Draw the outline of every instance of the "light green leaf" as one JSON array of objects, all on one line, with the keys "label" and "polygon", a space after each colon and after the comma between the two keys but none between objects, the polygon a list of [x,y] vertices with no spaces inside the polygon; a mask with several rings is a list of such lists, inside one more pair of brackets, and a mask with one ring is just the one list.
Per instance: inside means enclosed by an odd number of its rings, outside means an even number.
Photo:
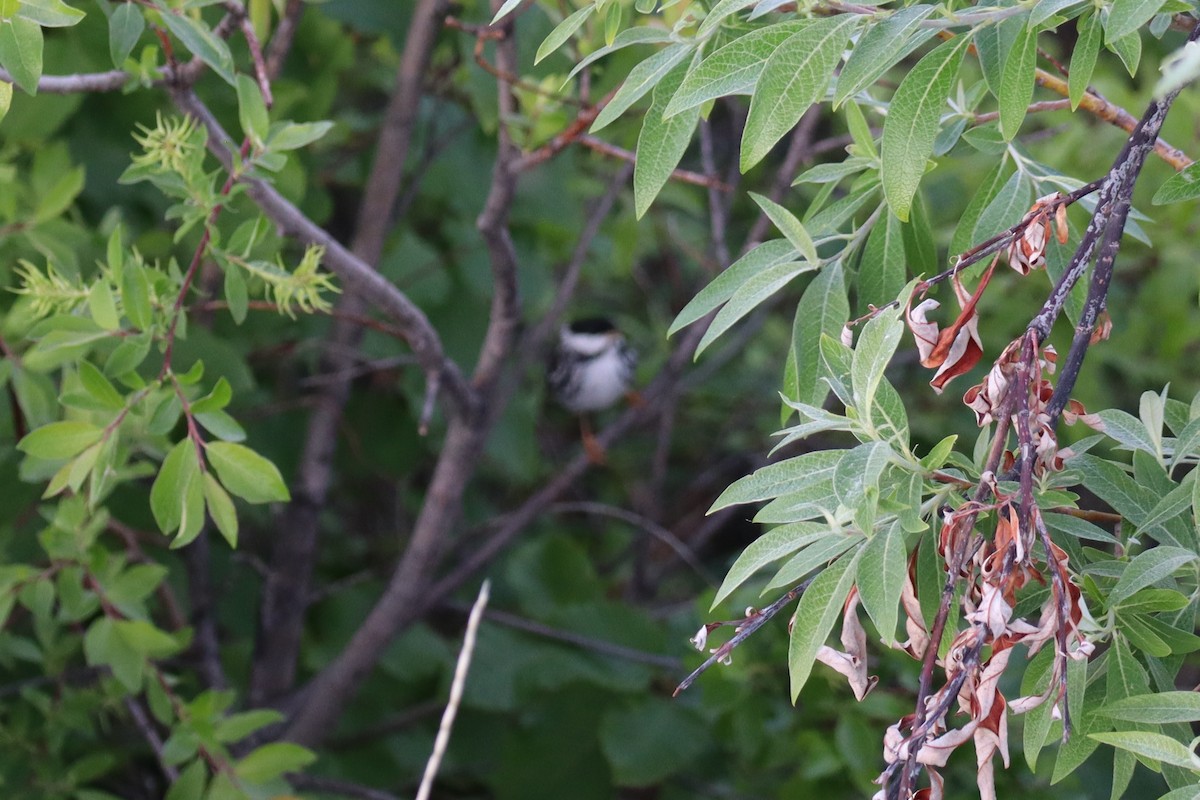
[{"label": "light green leaf", "polygon": [[1068,92],[1072,110],[1077,109],[1090,82],[1097,59],[1101,42],[1101,22],[1099,13],[1092,12],[1077,20],[1078,38],[1071,58],[1068,82]]},{"label": "light green leaf", "polygon": [[210,473],[205,473],[203,477],[203,490],[208,512],[220,532],[232,548],[236,548],[238,539],[238,521],[234,505],[228,494],[224,489]]},{"label": "light green leaf", "polygon": [[768,217],[784,235],[802,257],[814,265],[819,262],[815,245],[810,235],[803,225],[790,211],[766,197],[755,193],[750,193],[750,197],[754,200]]},{"label": "light green leaf", "polygon": [[975,230],[981,215],[1009,180],[1006,176],[1008,168],[1006,155],[990,170],[980,183],[973,187],[973,193],[956,226],[950,245],[950,252],[952,256],[962,253],[976,243],[975,238]]},{"label": "light green leaf", "polygon": [[238,74],[235,84],[238,106],[239,121],[244,135],[251,138],[254,143],[262,145],[270,129],[269,115],[260,89],[256,81],[248,75]]},{"label": "light green leaf", "polygon": [[162,658],[180,651],[180,643],[171,635],[159,629],[146,620],[115,620],[113,623],[114,631],[127,645],[140,655],[149,658]]},{"label": "light green leaf", "polygon": [[13,91],[13,85],[11,82],[0,80],[0,121],[6,116],[11,106]]},{"label": "light green leaf", "polygon": [[88,306],[92,319],[102,328],[106,330],[117,330],[120,326],[120,318],[117,311],[112,291],[106,279],[101,279],[94,284],[88,294]]},{"label": "light green leaf", "polygon": [[936,48],[923,58],[905,77],[894,95],[884,127],[882,139],[882,167],[881,174],[884,191],[893,212],[902,221],[908,222],[913,201],[936,137],[940,117],[970,39],[968,35],[960,35]]},{"label": "light green leaf", "polygon": [[1005,230],[1020,221],[1030,208],[1032,200],[1030,182],[1022,172],[1014,171],[1005,184],[981,212],[975,225],[971,240],[972,244],[981,242]]},{"label": "light green leaf", "polygon": [[816,269],[815,265],[802,261],[785,263],[768,267],[748,278],[733,294],[728,301],[719,311],[697,346],[697,357],[714,341],[732,326],[789,283],[798,275]]},{"label": "light green leaf", "polygon": [[1163,205],[1190,200],[1200,197],[1200,162],[1196,162],[1168,178],[1159,188],[1152,199],[1153,205]]},{"label": "light green leaf", "polygon": [[73,420],[52,423],[38,428],[25,435],[17,444],[17,449],[33,457],[48,460],[57,460],[71,458],[99,440],[104,435],[104,430],[88,422]]},{"label": "light green leaf", "polygon": [[1107,409],[1096,413],[1103,425],[1097,429],[1130,450],[1143,450],[1154,455],[1156,451],[1154,445],[1141,421],[1126,412],[1116,409]]},{"label": "light green leaf", "polygon": [[818,650],[825,642],[842,610],[843,605],[853,583],[857,561],[857,556],[843,558],[828,567],[819,575],[802,595],[796,613],[789,645],[788,660],[792,700],[794,704],[808,678]]},{"label": "light green leaf", "polygon": [[820,338],[822,333],[836,337],[849,318],[849,308],[840,260],[824,268],[813,278],[797,305],[789,354],[792,364],[790,372],[795,382],[784,389],[792,399],[813,405],[821,405],[828,391],[828,385],[821,380]]},{"label": "light green leaf", "polygon": [[665,108],[688,72],[696,64],[694,59],[690,64],[681,63],[668,73],[653,91],[651,105],[645,116],[638,141],[634,175],[635,215],[640,219],[668,180],[688,147],[699,118],[699,107],[670,118],[664,118]]},{"label": "light green leaf", "polygon": [[1169,737],[1158,733],[1138,731],[1121,731],[1115,732],[1089,733],[1089,737],[1099,742],[1124,749],[1152,760],[1200,771],[1200,760],[1188,747]]},{"label": "light green leaf", "polygon": [[197,759],[179,774],[179,775],[166,794],[163,800],[201,800],[207,780],[207,767],[203,759]]},{"label": "light green leaf", "polygon": [[236,763],[234,771],[241,779],[253,783],[262,783],[278,777],[285,773],[298,770],[314,762],[317,758],[312,751],[291,742],[275,742],[257,748]]},{"label": "light green leaf", "polygon": [[212,434],[225,441],[234,442],[244,441],[246,437],[245,431],[235,419],[222,410],[197,413],[195,416],[198,423]]},{"label": "light green leaf", "polygon": [[1025,24],[1023,19],[1018,16],[1008,18],[994,24],[982,26],[974,35],[974,43],[978,52],[978,58],[987,86],[993,95],[998,97],[1003,79],[1003,69],[1004,61],[1012,51],[1014,42]]},{"label": "light green leaf", "polygon": [[1137,556],[1126,566],[1120,578],[1110,593],[1108,600],[1110,605],[1119,605],[1121,601],[1131,596],[1139,590],[1168,577],[1178,569],[1198,558],[1196,554],[1186,549],[1164,545],[1160,545]]},{"label": "light green leaf", "polygon": [[863,549],[856,572],[856,583],[864,607],[880,634],[884,643],[889,646],[894,645],[900,598],[907,572],[907,553],[904,530],[897,521],[871,535]]},{"label": "light green leaf", "polygon": [[759,0],[718,0],[701,24],[697,32],[697,37],[704,37],[714,30],[719,23],[730,16],[756,3]]},{"label": "light green leaf", "polygon": [[160,529],[164,534],[168,534],[178,528],[184,513],[184,507],[189,486],[199,473],[199,464],[194,442],[188,437],[177,443],[168,453],[151,488],[150,498],[151,510]]},{"label": "light green leaf", "polygon": [[761,568],[829,536],[841,536],[831,532],[826,524],[815,522],[799,522],[776,527],[751,543],[734,562],[716,594],[711,607],[715,608],[719,604]]},{"label": "light green leaf", "polygon": [[937,31],[918,29],[919,23],[933,11],[933,6],[926,4],[918,4],[901,9],[868,28],[855,46],[838,77],[833,103],[835,109],[846,100],[871,85],[890,69],[934,35]]},{"label": "light green leaf", "polygon": [[68,27],[76,25],[86,16],[84,12],[68,5],[61,0],[21,0],[19,15],[24,18],[35,22],[43,27]]},{"label": "light green leaf", "polygon": [[669,117],[718,97],[752,92],[770,57],[782,43],[808,25],[808,20],[794,20],[754,30],[728,43],[703,60],[685,79],[667,106],[665,115]]},{"label": "light green leaf", "polygon": [[846,508],[852,510],[856,508],[870,488],[878,489],[880,478],[892,455],[891,447],[884,442],[874,441],[861,444],[846,453],[835,468],[833,486],[837,503]]},{"label": "light green leaf", "polygon": [[205,449],[205,453],[225,488],[234,494],[252,503],[278,502],[290,500],[290,494],[278,470],[272,462],[243,445],[227,442],[210,442]]},{"label": "light green leaf", "polygon": [[755,88],[743,134],[739,169],[744,173],[758,163],[783,136],[793,128],[808,108],[823,97],[848,39],[859,20],[855,15],[839,15],[834,17],[812,20],[809,25],[783,42],[769,59]]},{"label": "light green leaf", "polygon": [[621,87],[599,114],[590,129],[593,134],[602,129],[615,120],[663,79],[665,75],[669,72],[693,50],[686,44],[673,44],[661,50],[640,63],[632,69]]},{"label": "light green leaf", "polygon": [[564,82],[564,86],[578,73],[600,58],[624,47],[639,44],[652,44],[663,43],[672,41],[671,32],[659,28],[642,26],[626,29],[616,36],[612,43],[596,50],[583,59],[573,68]]},{"label": "light green leaf", "polygon": [[9,73],[17,85],[30,95],[36,95],[38,82],[42,74],[43,60],[43,39],[42,28],[34,21],[21,17],[14,17],[0,20],[0,63]]},{"label": "light green leaf", "polygon": [[88,361],[84,360],[78,364],[80,382],[86,392],[103,406],[109,409],[118,410],[124,407],[124,398],[107,379],[100,370]]},{"label": "light green leaf", "polygon": [[1094,711],[1099,715],[1130,722],[1157,723],[1200,721],[1200,693],[1192,691],[1169,691],[1129,696],[1110,702]]},{"label": "light green leaf", "polygon": [[184,44],[190,52],[198,57],[231,86],[235,84],[234,67],[232,56],[225,42],[219,38],[202,22],[198,21],[187,15],[169,10],[165,10],[159,15],[167,29]]},{"label": "light green leaf", "polygon": [[1039,0],[1030,14],[1028,25],[1032,27],[1038,27],[1044,21],[1066,9],[1081,4],[1085,0]]},{"label": "light green leaf", "polygon": [[271,150],[278,151],[287,151],[297,149],[308,145],[320,139],[334,126],[330,120],[306,123],[280,122],[272,124],[266,142],[266,147]]},{"label": "light green leaf", "polygon": [[1154,535],[1154,529],[1166,523],[1191,507],[1193,488],[1185,483],[1169,491],[1150,512],[1140,525],[1141,529]]},{"label": "light green leaf", "polygon": [[1036,63],[1037,29],[1031,25],[1022,29],[1004,63],[999,96],[999,127],[1006,141],[1010,141],[1017,135],[1033,96]]},{"label": "light green leaf", "polygon": [[895,311],[886,311],[875,316],[865,324],[854,349],[851,374],[854,405],[860,417],[867,416],[874,402],[876,390],[897,347],[905,328],[904,323]]},{"label": "light green leaf", "polygon": [[731,484],[717,499],[709,510],[710,514],[728,506],[762,501],[799,491],[819,482],[832,478],[837,463],[846,451],[840,450],[818,450],[765,466]]},{"label": "light green leaf", "polygon": [[1134,32],[1114,41],[1106,41],[1106,46],[1121,59],[1131,77],[1135,76],[1139,65],[1142,51],[1142,41],[1139,33]]},{"label": "light green leaf", "polygon": [[859,533],[832,532],[803,549],[783,564],[766,585],[763,594],[777,588],[794,586],[813,571],[825,566],[851,548],[861,544],[865,538]]},{"label": "light green leaf", "polygon": [[[890,211],[885,210],[883,217],[877,222],[869,234],[858,269],[859,307],[865,313],[867,304],[881,305],[895,297],[904,286],[907,275],[907,262],[904,248],[903,223]],[[831,335],[836,335],[835,331],[827,331]]]},{"label": "light green leaf", "polygon": [[1106,41],[1111,44],[1127,36],[1135,33],[1153,17],[1167,0],[1113,0],[1109,13],[1105,31]]},{"label": "light green leaf", "polygon": [[586,21],[594,10],[594,6],[589,4],[571,14],[555,27],[538,48],[534,61],[535,65],[562,46]]},{"label": "light green leaf", "polygon": [[109,40],[110,56],[115,67],[121,69],[144,31],[145,19],[139,7],[134,2],[118,5],[109,19]]}]

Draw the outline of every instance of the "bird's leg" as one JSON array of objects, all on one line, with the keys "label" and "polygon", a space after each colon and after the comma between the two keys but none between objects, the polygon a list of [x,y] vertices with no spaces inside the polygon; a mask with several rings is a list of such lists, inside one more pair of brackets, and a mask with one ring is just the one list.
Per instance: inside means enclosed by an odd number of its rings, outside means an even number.
[{"label": "bird's leg", "polygon": [[596,465],[605,465],[607,460],[606,452],[602,444],[597,439],[592,430],[590,420],[587,415],[580,415],[580,426],[582,442],[588,458],[589,462]]},{"label": "bird's leg", "polygon": [[631,407],[640,409],[646,406],[646,402],[640,391],[635,390],[630,390],[625,393],[625,398]]}]

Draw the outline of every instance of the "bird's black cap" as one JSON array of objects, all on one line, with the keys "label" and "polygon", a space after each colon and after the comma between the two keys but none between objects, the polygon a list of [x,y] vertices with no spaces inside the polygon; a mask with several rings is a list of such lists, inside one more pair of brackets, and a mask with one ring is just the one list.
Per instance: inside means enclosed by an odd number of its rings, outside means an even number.
[{"label": "bird's black cap", "polygon": [[609,319],[601,317],[590,317],[572,321],[569,326],[570,332],[578,334],[605,334],[614,332],[617,329]]}]

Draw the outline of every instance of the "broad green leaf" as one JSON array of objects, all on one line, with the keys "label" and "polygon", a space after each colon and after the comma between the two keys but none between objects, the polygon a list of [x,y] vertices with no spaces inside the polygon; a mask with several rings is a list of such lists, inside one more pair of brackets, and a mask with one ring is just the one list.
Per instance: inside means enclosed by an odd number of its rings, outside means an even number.
[{"label": "broad green leaf", "polygon": [[222,376],[218,380],[211,392],[203,397],[191,402],[191,410],[193,414],[207,413],[225,408],[230,402],[232,398],[232,390],[228,381]]},{"label": "broad green leaf", "polygon": [[837,503],[853,511],[870,488],[878,489],[880,478],[892,455],[892,449],[884,442],[874,441],[861,444],[845,454],[835,469],[833,486]]},{"label": "broad green leaf", "polygon": [[809,24],[807,20],[794,20],[754,30],[728,43],[711,54],[689,73],[666,107],[665,115],[669,117],[718,97],[752,92],[770,57],[782,43]]},{"label": "broad green leaf", "polygon": [[975,230],[981,215],[1011,178],[1006,178],[1008,156],[1006,156],[998,160],[995,167],[991,169],[979,184],[973,187],[973,193],[956,226],[950,245],[951,258],[962,253],[977,243],[975,239]]},{"label": "broad green leaf", "polygon": [[1185,722],[1200,721],[1200,693],[1189,691],[1170,691],[1128,696],[1110,702],[1096,709],[1095,714],[1124,721],[1150,723]]},{"label": "broad green leaf", "polygon": [[1119,731],[1115,732],[1088,733],[1091,738],[1102,743],[1121,748],[1153,760],[1194,770],[1200,771],[1200,760],[1188,747],[1169,737],[1158,733],[1138,731]]},{"label": "broad green leaf", "polygon": [[885,311],[870,319],[864,326],[855,345],[851,371],[854,405],[860,417],[868,415],[873,404],[877,387],[883,378],[884,372],[898,345],[905,328],[904,323],[895,311]]},{"label": "broad green leaf", "polygon": [[36,95],[43,64],[43,37],[41,25],[31,20],[20,16],[0,20],[0,66],[7,70],[17,85],[30,95]]},{"label": "broad green leaf", "polygon": [[849,98],[871,85],[885,73],[935,34],[935,30],[918,29],[919,23],[933,11],[933,6],[926,4],[918,4],[901,9],[869,27],[855,46],[838,77],[833,102],[835,109]]},{"label": "broad green leaf", "polygon": [[82,192],[85,181],[85,169],[81,166],[75,168],[61,171],[58,177],[51,186],[38,192],[37,206],[33,218],[33,222],[38,223],[52,219],[60,215],[69,208],[77,196]]},{"label": "broad green leaf", "polygon": [[1067,8],[1082,4],[1083,0],[1039,0],[1031,12],[1028,24],[1032,27],[1038,27],[1043,22]]},{"label": "broad green leaf", "polygon": [[284,715],[274,709],[258,709],[245,712],[233,714],[217,723],[214,734],[218,741],[225,743],[232,743],[240,741],[261,728],[280,722],[285,719]]},{"label": "broad green leaf", "polygon": [[659,51],[640,63],[631,70],[618,91],[599,114],[590,129],[593,134],[602,129],[615,120],[625,111],[659,83],[675,66],[692,52],[691,46],[681,44],[673,44]]},{"label": "broad green leaf", "polygon": [[863,548],[856,572],[856,583],[864,607],[880,634],[884,643],[890,646],[895,642],[895,634],[898,618],[898,607],[907,572],[907,553],[904,531],[898,521],[874,532]]},{"label": "broad green leaf", "polygon": [[818,450],[765,466],[731,484],[714,502],[708,514],[732,505],[763,501],[801,490],[818,482],[832,478],[836,466],[845,451],[841,450]]},{"label": "broad green leaf", "polygon": [[99,369],[85,359],[78,364],[80,382],[86,392],[105,407],[114,410],[118,410],[124,407],[124,398],[108,380]]},{"label": "broad green leaf", "polygon": [[813,405],[820,405],[828,392],[828,386],[821,379],[820,341],[822,333],[836,337],[849,318],[849,306],[846,294],[842,266],[839,260],[824,268],[810,282],[797,306],[789,355],[793,365],[789,373],[793,378],[793,384],[785,387],[785,391],[791,398]]},{"label": "broad green leaf", "polygon": [[109,40],[110,56],[114,66],[119,69],[123,68],[125,63],[145,28],[145,19],[139,7],[134,2],[118,5],[109,19]]},{"label": "broad green leaf", "polygon": [[751,543],[734,562],[716,594],[711,607],[715,608],[719,604],[761,568],[826,537],[839,535],[831,532],[826,524],[815,522],[800,522],[776,527]]},{"label": "broad green leaf", "polygon": [[154,659],[169,656],[179,651],[180,643],[171,635],[159,629],[146,620],[115,620],[113,624],[115,633],[130,647],[139,654],[145,657]]},{"label": "broad green leaf", "polygon": [[1116,409],[1107,409],[1096,413],[1103,424],[1098,429],[1125,447],[1131,450],[1143,450],[1154,455],[1156,451],[1155,446],[1142,422],[1126,412]]},{"label": "broad green leaf", "polygon": [[110,331],[119,329],[120,321],[112,291],[106,279],[101,279],[94,284],[88,294],[88,306],[92,319],[102,328]]},{"label": "broad green leaf", "polygon": [[698,356],[719,336],[802,273],[814,270],[816,265],[802,261],[779,264],[769,267],[749,277],[733,294],[728,301],[719,311],[697,346],[696,355]]},{"label": "broad green leaf", "polygon": [[635,213],[638,218],[642,217],[671,175],[688,147],[700,116],[698,107],[670,118],[664,118],[664,109],[695,61],[690,64],[681,63],[668,73],[653,91],[651,105],[645,116],[638,141],[634,178]]},{"label": "broad green leaf", "polygon": [[316,760],[315,754],[306,748],[290,742],[274,742],[257,748],[236,763],[234,769],[239,778],[252,783],[262,783],[278,777],[285,773],[299,770]]},{"label": "broad green leaf", "polygon": [[1006,141],[1011,141],[1018,133],[1033,95],[1036,64],[1037,29],[1031,25],[1021,29],[1004,63],[999,96],[1000,129]]},{"label": "broad green leaf", "polygon": [[235,84],[238,106],[239,121],[244,135],[248,137],[254,142],[261,145],[265,140],[270,128],[269,116],[262,93],[256,81],[248,75],[238,74]]},{"label": "broad green leaf", "polygon": [[290,499],[290,495],[280,473],[272,462],[243,445],[227,442],[210,442],[205,449],[205,454],[226,489],[251,503],[282,502]]},{"label": "broad green leaf", "polygon": [[594,10],[594,6],[589,4],[569,15],[551,31],[539,47],[535,56],[534,64],[537,64],[560,47],[583,25]]},{"label": "broad green leaf", "polygon": [[234,67],[232,56],[226,43],[215,35],[204,23],[185,14],[165,9],[160,16],[167,29],[184,44],[191,53],[198,57],[231,86],[235,84]]},{"label": "broad green leaf", "polygon": [[184,513],[184,507],[189,486],[199,473],[198,457],[194,442],[188,437],[175,444],[167,455],[151,488],[150,499],[151,509],[160,529],[164,534],[168,534],[178,528]]},{"label": "broad green leaf", "polygon": [[288,151],[304,147],[322,138],[332,128],[333,124],[330,120],[305,123],[281,122],[272,124],[265,144],[268,149],[276,151]]},{"label": "broad green leaf", "polygon": [[905,77],[893,97],[883,131],[881,176],[885,195],[894,214],[902,221],[908,222],[914,197],[932,151],[940,117],[970,39],[968,35],[960,35],[929,52]]},{"label": "broad green leaf", "polygon": [[1072,52],[1068,81],[1068,92],[1072,110],[1077,109],[1091,81],[1092,75],[1098,56],[1102,35],[1100,15],[1095,11],[1077,19],[1078,36],[1076,44]]},{"label": "broad green leaf", "polygon": [[197,422],[212,434],[225,441],[232,442],[241,442],[247,438],[245,431],[237,421],[224,411],[217,410],[199,413],[195,415]]},{"label": "broad green leaf", "polygon": [[[883,215],[872,229],[868,237],[859,266],[858,282],[860,311],[866,313],[866,304],[881,305],[895,297],[905,284],[908,270],[903,235],[903,223],[889,210],[885,210]],[[919,265],[919,271],[929,265]]]},{"label": "broad green leaf", "polygon": [[180,772],[177,778],[165,795],[164,800],[201,800],[207,781],[208,772],[206,763],[201,759],[197,759],[185,769]]},{"label": "broad green leaf", "polygon": [[721,21],[754,4],[759,0],[718,0],[704,19],[697,31],[697,37],[704,37],[714,30]]},{"label": "broad green leaf", "polygon": [[766,197],[755,193],[749,195],[804,259],[815,265],[820,261],[815,246],[810,235],[803,225],[790,211]]},{"label": "broad green leaf", "polygon": [[219,530],[231,547],[236,548],[238,540],[238,521],[234,504],[226,491],[209,472],[203,475],[203,491],[208,512]]},{"label": "broad green leaf", "polygon": [[1138,555],[1126,566],[1122,575],[1110,593],[1108,600],[1110,604],[1115,606],[1141,589],[1168,577],[1178,569],[1198,558],[1196,554],[1183,548],[1161,545]]},{"label": "broad green leaf", "polygon": [[43,27],[69,27],[78,24],[85,16],[84,12],[68,5],[62,0],[20,0],[20,16],[33,21]]},{"label": "broad green leaf", "polygon": [[1154,205],[1163,205],[1190,200],[1200,197],[1200,162],[1196,162],[1164,181],[1155,194],[1152,201]]},{"label": "broad green leaf", "polygon": [[33,457],[48,460],[55,460],[71,458],[99,440],[104,435],[104,430],[88,422],[68,420],[53,423],[37,428],[22,438],[17,444],[18,449]]},{"label": "broad green leaf", "polygon": [[790,37],[778,47],[766,64],[755,88],[743,134],[739,169],[744,173],[758,163],[783,136],[794,127],[808,108],[823,97],[848,39],[859,20],[855,15],[840,15],[831,18],[815,19],[801,31]]},{"label": "broad green leaf", "polygon": [[1139,33],[1134,32],[1114,41],[1106,41],[1106,46],[1119,57],[1125,66],[1131,78],[1136,75],[1142,52],[1142,41]]},{"label": "broad green leaf", "polygon": [[857,561],[857,556],[842,558],[827,568],[819,575],[802,595],[798,605],[789,645],[788,660],[792,702],[796,701],[810,674],[818,650],[825,642],[842,610],[843,605],[853,583]]},{"label": "broad green leaf", "polygon": [[1106,36],[1106,42],[1113,43],[1127,36],[1135,33],[1153,17],[1163,5],[1166,0],[1113,0],[1110,8],[1105,32]]}]

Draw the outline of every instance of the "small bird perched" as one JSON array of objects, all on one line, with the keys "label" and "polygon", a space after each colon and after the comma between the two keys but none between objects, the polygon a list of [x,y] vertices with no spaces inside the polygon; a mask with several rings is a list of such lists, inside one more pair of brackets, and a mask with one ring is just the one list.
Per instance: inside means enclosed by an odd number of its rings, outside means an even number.
[{"label": "small bird perched", "polygon": [[607,409],[629,392],[637,362],[637,353],[611,321],[603,318],[585,318],[561,327],[558,345],[551,355],[547,375],[548,386],[558,401],[570,411],[580,415],[584,446],[593,462],[600,463],[604,460],[603,450],[592,434],[585,413]]}]

